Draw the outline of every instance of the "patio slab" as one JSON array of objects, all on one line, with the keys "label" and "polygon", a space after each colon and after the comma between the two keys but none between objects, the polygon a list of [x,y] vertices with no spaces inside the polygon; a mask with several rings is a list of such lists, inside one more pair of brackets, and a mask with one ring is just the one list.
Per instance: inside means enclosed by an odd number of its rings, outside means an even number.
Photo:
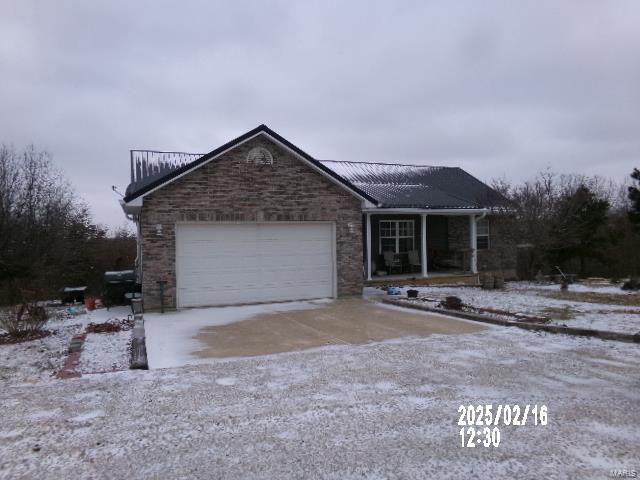
[{"label": "patio slab", "polygon": [[403,337],[426,337],[433,334],[463,334],[481,331],[487,327],[438,315],[418,313],[385,307],[374,301],[363,299],[341,299],[313,309],[293,310],[260,314],[246,320],[226,325],[205,327],[198,332],[195,338],[206,346],[191,354],[200,358],[214,358],[254,356],[301,350],[328,345],[361,344]]}]

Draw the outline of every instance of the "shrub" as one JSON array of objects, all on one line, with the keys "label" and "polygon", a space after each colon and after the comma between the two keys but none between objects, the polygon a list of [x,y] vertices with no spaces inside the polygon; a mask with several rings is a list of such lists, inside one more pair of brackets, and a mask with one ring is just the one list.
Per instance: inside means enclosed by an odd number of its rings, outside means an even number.
[{"label": "shrub", "polygon": [[633,291],[640,290],[640,279],[635,278],[631,278],[629,281],[625,282],[621,288],[623,290],[628,290]]},{"label": "shrub", "polygon": [[0,328],[4,329],[10,336],[22,336],[41,332],[48,320],[48,315],[45,308],[34,303],[24,303],[19,305],[3,309],[0,313]]},{"label": "shrub", "polygon": [[441,306],[445,308],[445,309],[454,310],[462,310],[463,305],[461,300],[459,297],[453,296],[447,296],[444,301],[441,302]]}]

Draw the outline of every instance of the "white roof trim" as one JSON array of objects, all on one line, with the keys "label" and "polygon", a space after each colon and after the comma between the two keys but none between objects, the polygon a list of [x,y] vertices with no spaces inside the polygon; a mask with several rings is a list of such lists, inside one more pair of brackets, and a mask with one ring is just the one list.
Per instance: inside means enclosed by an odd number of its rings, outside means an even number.
[{"label": "white roof trim", "polygon": [[366,213],[373,213],[382,214],[386,213],[405,214],[412,214],[423,213],[435,215],[466,215],[485,214],[490,213],[490,209],[486,208],[467,209],[463,208],[441,209],[408,208],[367,208],[363,210]]},{"label": "white roof trim", "polygon": [[135,215],[139,214],[142,206],[142,199],[143,198],[139,197],[132,200],[128,203],[121,199],[119,201],[121,207],[126,215]]}]

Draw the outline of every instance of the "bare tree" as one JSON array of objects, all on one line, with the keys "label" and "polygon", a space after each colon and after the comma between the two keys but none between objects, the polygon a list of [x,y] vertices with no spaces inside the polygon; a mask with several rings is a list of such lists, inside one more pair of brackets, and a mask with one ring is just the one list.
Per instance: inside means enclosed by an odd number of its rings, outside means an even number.
[{"label": "bare tree", "polygon": [[75,196],[69,184],[54,167],[50,155],[31,146],[19,151],[3,145],[0,149],[0,301],[7,303],[19,303],[26,297],[37,297],[58,287],[64,278],[65,262],[74,250],[73,239],[69,239],[69,232],[88,219],[88,211]]},{"label": "bare tree", "polygon": [[[580,174],[558,175],[548,168],[532,179],[519,184],[512,184],[504,179],[493,180],[492,187],[509,199],[516,213],[512,229],[519,245],[530,247],[520,249],[520,259],[521,273],[530,278],[539,270],[549,274],[560,259],[557,252],[575,247],[570,239],[582,238],[581,254],[575,256],[576,262],[567,255],[561,255],[572,269],[579,270],[584,274],[593,274],[620,277],[631,274],[640,268],[640,253],[637,248],[639,238],[633,231],[628,214],[630,202],[627,196],[628,186],[597,176],[590,177]],[[590,247],[589,255],[585,255],[584,243],[591,231],[579,232],[581,222],[567,222],[567,199],[575,199],[571,212],[577,212],[594,204],[611,206],[603,213],[606,219],[599,222],[597,236],[600,240]],[[586,189],[591,195],[579,195]]]}]

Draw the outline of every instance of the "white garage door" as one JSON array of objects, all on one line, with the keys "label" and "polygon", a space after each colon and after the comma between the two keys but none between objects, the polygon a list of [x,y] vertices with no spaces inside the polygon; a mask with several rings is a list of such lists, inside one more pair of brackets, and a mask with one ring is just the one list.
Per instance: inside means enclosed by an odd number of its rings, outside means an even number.
[{"label": "white garage door", "polygon": [[188,307],[334,297],[334,243],[333,225],[328,223],[254,223],[250,224],[178,224],[176,228],[176,254],[177,300],[179,307]]}]

